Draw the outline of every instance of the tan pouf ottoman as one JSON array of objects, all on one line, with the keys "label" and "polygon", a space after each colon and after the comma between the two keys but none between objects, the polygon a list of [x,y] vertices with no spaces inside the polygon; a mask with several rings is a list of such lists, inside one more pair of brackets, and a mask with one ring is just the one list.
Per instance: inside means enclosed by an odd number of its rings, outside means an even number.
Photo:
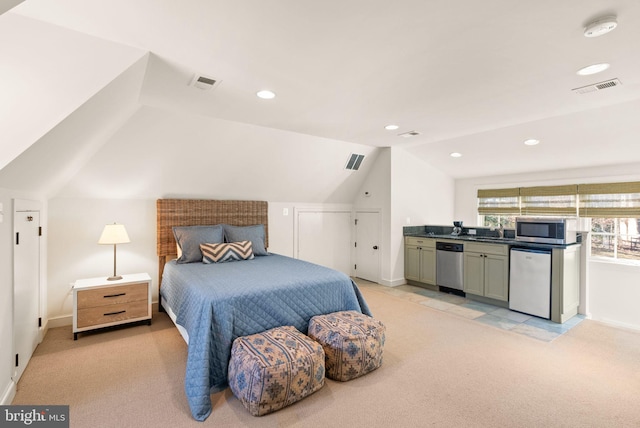
[{"label": "tan pouf ottoman", "polygon": [[233,342],[228,372],[228,383],[233,393],[243,404],[252,415],[257,416],[268,414],[296,402],[318,390],[324,385],[325,373],[325,356],[321,345],[301,333],[294,326],[283,326],[252,335],[238,338]]},{"label": "tan pouf ottoman", "polygon": [[321,315],[311,318],[308,331],[308,336],[322,344],[326,358],[326,376],[331,379],[342,381],[346,381],[356,378],[372,371],[379,367],[382,362],[383,350],[385,339],[385,326],[379,321],[366,315],[353,311],[344,311],[325,315]]}]

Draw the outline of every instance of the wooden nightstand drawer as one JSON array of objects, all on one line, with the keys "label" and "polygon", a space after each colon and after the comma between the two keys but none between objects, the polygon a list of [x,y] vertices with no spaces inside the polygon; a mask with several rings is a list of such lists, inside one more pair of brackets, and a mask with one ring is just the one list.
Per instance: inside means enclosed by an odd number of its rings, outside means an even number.
[{"label": "wooden nightstand drawer", "polygon": [[123,275],[122,279],[116,280],[109,280],[105,277],[82,279],[75,281],[73,289],[73,326],[74,340],[78,338],[78,333],[90,330],[137,322],[145,322],[150,326],[152,317],[151,302],[152,293],[151,286],[151,277],[146,273]]},{"label": "wooden nightstand drawer", "polygon": [[107,306],[92,307],[84,309],[78,309],[77,322],[77,327],[82,328],[118,322],[136,318],[142,318],[148,315],[148,308],[147,299],[135,302],[116,304],[111,304]]},{"label": "wooden nightstand drawer", "polygon": [[126,285],[109,287],[102,287],[97,289],[93,289],[78,291],[77,296],[77,302],[78,310],[87,308],[98,307],[108,305],[113,305],[137,301],[147,301],[148,291],[148,283],[138,283]]}]

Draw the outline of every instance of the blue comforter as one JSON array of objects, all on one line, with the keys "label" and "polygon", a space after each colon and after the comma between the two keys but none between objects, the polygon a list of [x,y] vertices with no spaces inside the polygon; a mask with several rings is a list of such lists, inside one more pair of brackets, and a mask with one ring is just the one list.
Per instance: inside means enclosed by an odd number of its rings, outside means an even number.
[{"label": "blue comforter", "polygon": [[201,422],[211,414],[211,393],[227,387],[227,370],[232,343],[235,338],[252,334],[282,325],[291,325],[306,334],[311,316],[345,310],[354,310],[370,315],[370,311],[357,286],[343,273],[324,267],[292,258],[272,254],[250,260],[213,264],[194,263],[178,264],[174,261],[166,263],[162,279],[161,294],[177,316],[176,322],[185,328],[189,336],[188,355],[185,379],[186,394],[193,417]]}]

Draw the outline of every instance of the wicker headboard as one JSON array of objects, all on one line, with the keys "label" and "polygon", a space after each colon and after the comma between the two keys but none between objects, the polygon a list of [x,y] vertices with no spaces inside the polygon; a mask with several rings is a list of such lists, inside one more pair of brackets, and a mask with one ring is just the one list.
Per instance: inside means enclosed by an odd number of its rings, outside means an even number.
[{"label": "wicker headboard", "polygon": [[176,244],[172,228],[176,226],[227,224],[237,226],[246,226],[258,224],[263,224],[265,231],[265,246],[268,247],[268,203],[264,201],[205,200],[179,199],[157,199],[157,252],[159,259],[159,285],[161,284],[162,274],[166,261],[177,256]]}]

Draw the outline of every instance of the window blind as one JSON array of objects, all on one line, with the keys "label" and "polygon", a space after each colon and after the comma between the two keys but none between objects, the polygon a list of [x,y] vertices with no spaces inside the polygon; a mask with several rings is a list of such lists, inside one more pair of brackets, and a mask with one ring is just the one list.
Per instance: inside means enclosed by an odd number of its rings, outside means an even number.
[{"label": "window blind", "polygon": [[479,189],[477,194],[478,198],[478,213],[482,215],[498,214],[513,215],[520,215],[519,196],[519,188],[509,188],[507,189]]},{"label": "window blind", "polygon": [[524,215],[548,215],[577,216],[577,201],[578,185],[562,185],[560,186],[544,186],[520,188],[521,213]]},{"label": "window blind", "polygon": [[584,217],[601,218],[605,217],[612,218],[640,218],[640,182],[622,182],[618,183],[578,184],[578,192],[580,200],[579,205],[579,210],[580,216]]}]

